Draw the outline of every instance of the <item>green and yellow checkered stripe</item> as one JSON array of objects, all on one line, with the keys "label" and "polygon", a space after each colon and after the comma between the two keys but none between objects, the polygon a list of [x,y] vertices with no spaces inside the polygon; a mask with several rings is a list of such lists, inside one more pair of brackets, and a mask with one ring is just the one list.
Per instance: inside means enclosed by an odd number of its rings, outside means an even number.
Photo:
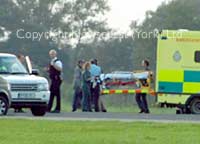
[{"label": "green and yellow checkered stripe", "polygon": [[160,70],[158,73],[158,85],[157,90],[158,92],[169,93],[200,93],[200,71],[178,70]]}]

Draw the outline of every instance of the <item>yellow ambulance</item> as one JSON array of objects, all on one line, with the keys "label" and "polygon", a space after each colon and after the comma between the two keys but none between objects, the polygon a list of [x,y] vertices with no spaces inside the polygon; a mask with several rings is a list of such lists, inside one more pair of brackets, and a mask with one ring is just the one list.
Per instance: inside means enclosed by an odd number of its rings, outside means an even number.
[{"label": "yellow ambulance", "polygon": [[176,106],[180,108],[182,113],[191,113],[200,114],[200,32],[196,31],[178,30],[164,30],[158,35],[157,53],[156,76],[156,85],[155,90],[158,95],[157,99],[158,103],[162,104],[166,104]]}]

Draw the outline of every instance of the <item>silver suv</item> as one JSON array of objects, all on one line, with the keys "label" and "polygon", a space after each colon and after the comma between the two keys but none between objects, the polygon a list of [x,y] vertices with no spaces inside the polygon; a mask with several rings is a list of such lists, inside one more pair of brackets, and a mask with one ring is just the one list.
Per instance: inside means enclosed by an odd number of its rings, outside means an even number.
[{"label": "silver suv", "polygon": [[37,116],[41,116],[45,115],[46,112],[50,94],[49,89],[48,80],[43,77],[38,76],[33,74],[31,69],[31,72],[28,72],[26,68],[20,62],[15,55],[10,54],[6,54],[0,53],[0,115],[6,115],[9,108],[30,108],[33,115]]}]

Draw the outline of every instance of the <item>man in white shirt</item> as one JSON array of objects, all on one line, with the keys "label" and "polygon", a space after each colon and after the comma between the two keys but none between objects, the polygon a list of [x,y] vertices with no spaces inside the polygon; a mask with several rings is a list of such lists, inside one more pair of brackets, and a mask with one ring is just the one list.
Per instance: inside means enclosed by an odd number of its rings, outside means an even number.
[{"label": "man in white shirt", "polygon": [[[48,107],[48,111],[54,113],[60,113],[61,107],[61,102],[60,87],[62,82],[62,78],[61,78],[63,66],[61,61],[57,58],[57,54],[56,50],[50,50],[49,53],[50,59],[51,57],[51,61],[50,63],[48,73],[49,71],[49,76],[51,80],[50,93],[50,99]],[[51,110],[53,103],[54,97],[56,97],[56,106],[55,110],[51,111]]]}]

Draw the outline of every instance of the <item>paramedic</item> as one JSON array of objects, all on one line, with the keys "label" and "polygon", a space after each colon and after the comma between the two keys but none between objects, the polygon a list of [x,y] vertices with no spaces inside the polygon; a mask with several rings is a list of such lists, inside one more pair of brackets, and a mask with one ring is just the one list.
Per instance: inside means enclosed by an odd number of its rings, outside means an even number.
[{"label": "paramedic", "polygon": [[[146,113],[146,114],[150,113],[148,106],[147,99],[146,100],[147,94],[145,93],[137,93],[135,99],[136,97],[136,102],[137,102],[139,109],[140,107],[140,112],[138,113]],[[148,60],[143,60],[142,63],[143,68],[144,66],[145,71],[149,71],[150,69],[149,70],[149,65],[150,65]],[[148,86],[147,79],[140,79],[140,83],[139,88],[141,88],[141,86],[147,87]]]}]

